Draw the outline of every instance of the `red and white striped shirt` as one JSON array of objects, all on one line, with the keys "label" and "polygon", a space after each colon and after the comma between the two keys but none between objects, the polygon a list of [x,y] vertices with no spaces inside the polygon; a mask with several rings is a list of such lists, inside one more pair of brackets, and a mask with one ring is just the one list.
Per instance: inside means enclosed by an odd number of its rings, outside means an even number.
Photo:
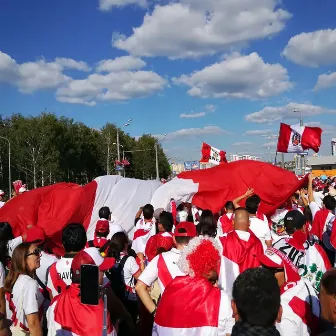
[{"label": "red and white striped shirt", "polygon": [[178,268],[177,263],[179,259],[180,255],[180,251],[173,247],[170,251],[157,255],[147,266],[138,279],[147,285],[148,287],[152,285],[157,278],[161,294],[164,292],[165,288],[175,277],[180,276],[186,275]]}]

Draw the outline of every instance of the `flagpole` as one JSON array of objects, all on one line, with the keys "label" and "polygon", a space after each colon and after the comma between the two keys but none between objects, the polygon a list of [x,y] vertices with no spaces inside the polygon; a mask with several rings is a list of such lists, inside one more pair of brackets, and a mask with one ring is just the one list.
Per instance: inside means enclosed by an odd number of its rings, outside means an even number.
[{"label": "flagpole", "polygon": [[275,165],[277,165],[277,156],[278,152],[276,150],[275,161],[274,159]]}]

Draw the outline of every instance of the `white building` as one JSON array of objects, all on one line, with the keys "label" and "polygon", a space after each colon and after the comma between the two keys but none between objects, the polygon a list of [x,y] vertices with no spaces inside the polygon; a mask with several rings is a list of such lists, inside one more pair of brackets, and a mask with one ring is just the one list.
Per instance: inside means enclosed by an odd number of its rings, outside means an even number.
[{"label": "white building", "polygon": [[244,160],[250,160],[259,161],[260,159],[260,157],[255,156],[247,154],[240,155],[236,154],[230,154],[229,157],[229,162]]}]

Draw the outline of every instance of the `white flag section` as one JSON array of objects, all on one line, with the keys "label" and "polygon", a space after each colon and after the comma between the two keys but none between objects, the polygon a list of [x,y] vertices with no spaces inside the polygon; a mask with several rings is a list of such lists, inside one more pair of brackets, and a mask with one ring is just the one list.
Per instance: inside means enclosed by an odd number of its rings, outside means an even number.
[{"label": "white flag section", "polygon": [[200,161],[202,163],[210,163],[216,165],[222,164],[227,162],[226,157],[226,152],[225,152],[207,144],[203,142],[201,151],[202,155],[202,157]]},{"label": "white flag section", "polygon": [[221,152],[220,150],[216,148],[211,146],[210,156],[209,163],[214,164],[220,164],[221,160],[220,152]]},{"label": "white flag section", "polygon": [[298,125],[291,125],[291,131],[290,140],[288,144],[288,147],[287,152],[290,153],[301,153],[304,151],[302,147],[301,141],[303,132],[305,127]]}]

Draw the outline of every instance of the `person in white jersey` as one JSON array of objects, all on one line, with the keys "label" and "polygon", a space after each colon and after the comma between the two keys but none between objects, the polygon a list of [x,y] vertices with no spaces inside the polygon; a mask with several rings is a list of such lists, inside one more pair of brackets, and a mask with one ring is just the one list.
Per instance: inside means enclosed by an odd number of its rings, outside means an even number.
[{"label": "person in white jersey", "polygon": [[42,328],[41,323],[43,312],[43,297],[38,288],[38,285],[34,278],[36,271],[40,266],[40,256],[41,252],[36,244],[22,243],[14,250],[9,273],[5,281],[5,292],[8,293],[9,305],[12,312],[12,320],[13,324],[10,328],[14,335],[23,335],[26,333],[32,336],[42,336]]},{"label": "person in white jersey", "polygon": [[47,284],[47,288],[50,294],[51,299],[65,290],[67,286],[71,284],[71,264],[74,257],[79,251],[83,250],[87,241],[87,238],[85,230],[82,224],[72,223],[65,227],[62,232],[62,243],[65,250],[65,255],[59,260],[50,267],[48,275]]},{"label": "person in white jersey", "polygon": [[166,286],[177,276],[181,276],[186,275],[178,268],[177,263],[181,252],[188,244],[191,239],[197,235],[196,228],[194,224],[190,222],[181,222],[176,226],[173,239],[176,247],[167,252],[162,253],[156,256],[147,266],[138,279],[136,286],[136,291],[142,302],[150,313],[154,311],[156,307],[147,290],[147,287],[150,287],[157,279],[160,290],[162,296]]},{"label": "person in white jersey", "polygon": [[[71,266],[71,270],[73,282],[65,291],[55,298],[47,313],[48,327],[48,336],[64,335],[73,336],[101,336],[104,324],[103,318],[104,306],[103,298],[100,298],[98,305],[87,305],[81,303],[80,295],[81,265],[95,265],[99,267],[99,282],[102,286],[104,272],[112,267],[116,259],[107,257],[103,258],[95,247],[90,247],[78,252],[74,258]],[[110,317],[108,313],[106,324],[107,330],[106,336],[116,336],[116,333],[111,323]]]},{"label": "person in white jersey", "polygon": [[267,247],[272,247],[272,241],[271,232],[268,223],[256,217],[260,201],[260,199],[258,195],[252,195],[246,199],[245,207],[248,212],[249,212],[250,220],[250,230],[259,238],[262,243],[264,249],[265,251]]}]

